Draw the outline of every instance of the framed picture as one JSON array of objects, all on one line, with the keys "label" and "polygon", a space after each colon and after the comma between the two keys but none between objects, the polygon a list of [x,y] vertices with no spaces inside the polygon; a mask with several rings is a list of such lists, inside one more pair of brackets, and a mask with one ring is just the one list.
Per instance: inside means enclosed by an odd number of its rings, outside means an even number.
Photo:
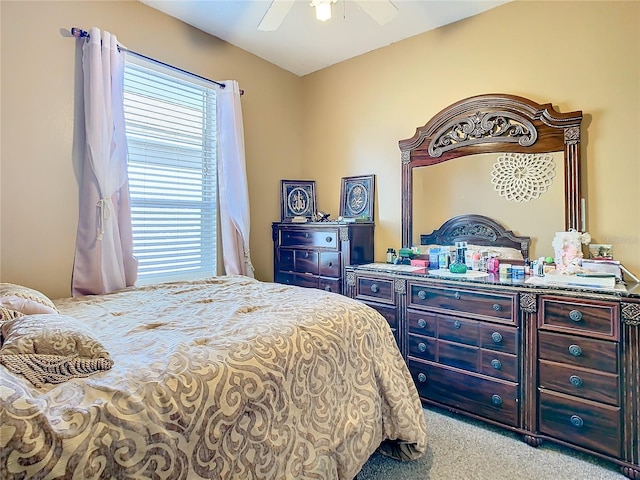
[{"label": "framed picture", "polygon": [[374,221],[374,203],[375,181],[375,175],[366,175],[364,176],[342,177],[340,216],[347,218],[354,218],[366,221]]},{"label": "framed picture", "polygon": [[316,190],[315,181],[285,180],[281,180],[281,221],[291,221],[296,217],[305,217],[309,222],[313,220],[316,213]]}]

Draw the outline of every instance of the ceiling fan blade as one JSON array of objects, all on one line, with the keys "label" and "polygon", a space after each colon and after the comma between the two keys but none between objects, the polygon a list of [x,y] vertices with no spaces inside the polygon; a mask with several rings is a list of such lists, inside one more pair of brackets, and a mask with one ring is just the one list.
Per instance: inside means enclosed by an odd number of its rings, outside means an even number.
[{"label": "ceiling fan blade", "polygon": [[273,0],[261,21],[258,27],[259,30],[264,31],[273,31],[277,30],[293,5],[294,0]]},{"label": "ceiling fan blade", "polygon": [[398,10],[389,0],[377,0],[373,1],[369,0],[355,0],[357,4],[379,24],[383,25],[387,23],[397,14]]}]

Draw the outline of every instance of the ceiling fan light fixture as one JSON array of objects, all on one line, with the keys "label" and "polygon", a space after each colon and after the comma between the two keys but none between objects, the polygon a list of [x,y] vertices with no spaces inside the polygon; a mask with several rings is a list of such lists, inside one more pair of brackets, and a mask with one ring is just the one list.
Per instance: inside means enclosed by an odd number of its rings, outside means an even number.
[{"label": "ceiling fan light fixture", "polygon": [[311,0],[311,6],[315,8],[316,12],[316,19],[324,22],[331,18],[331,4],[337,0]]}]

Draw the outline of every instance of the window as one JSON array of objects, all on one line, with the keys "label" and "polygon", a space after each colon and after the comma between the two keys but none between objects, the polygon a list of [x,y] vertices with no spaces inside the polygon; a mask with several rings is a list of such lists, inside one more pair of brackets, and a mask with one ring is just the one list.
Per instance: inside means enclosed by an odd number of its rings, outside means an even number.
[{"label": "window", "polygon": [[124,84],[124,108],[129,157],[128,168],[131,202],[134,254],[139,261],[138,285],[156,282],[199,278],[216,275],[217,217],[216,133],[216,91],[206,84],[170,68],[134,57],[126,60]]}]

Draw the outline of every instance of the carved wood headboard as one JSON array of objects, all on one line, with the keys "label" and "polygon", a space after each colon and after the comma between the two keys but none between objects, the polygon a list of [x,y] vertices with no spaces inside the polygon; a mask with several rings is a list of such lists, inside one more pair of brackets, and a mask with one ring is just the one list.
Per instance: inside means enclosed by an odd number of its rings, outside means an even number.
[{"label": "carved wood headboard", "polygon": [[469,244],[483,246],[504,247],[513,248],[521,252],[523,259],[529,258],[530,236],[517,236],[511,231],[507,230],[496,221],[488,217],[480,215],[460,215],[448,220],[438,229],[429,234],[420,235],[421,245],[453,245],[458,241],[465,241]]}]

